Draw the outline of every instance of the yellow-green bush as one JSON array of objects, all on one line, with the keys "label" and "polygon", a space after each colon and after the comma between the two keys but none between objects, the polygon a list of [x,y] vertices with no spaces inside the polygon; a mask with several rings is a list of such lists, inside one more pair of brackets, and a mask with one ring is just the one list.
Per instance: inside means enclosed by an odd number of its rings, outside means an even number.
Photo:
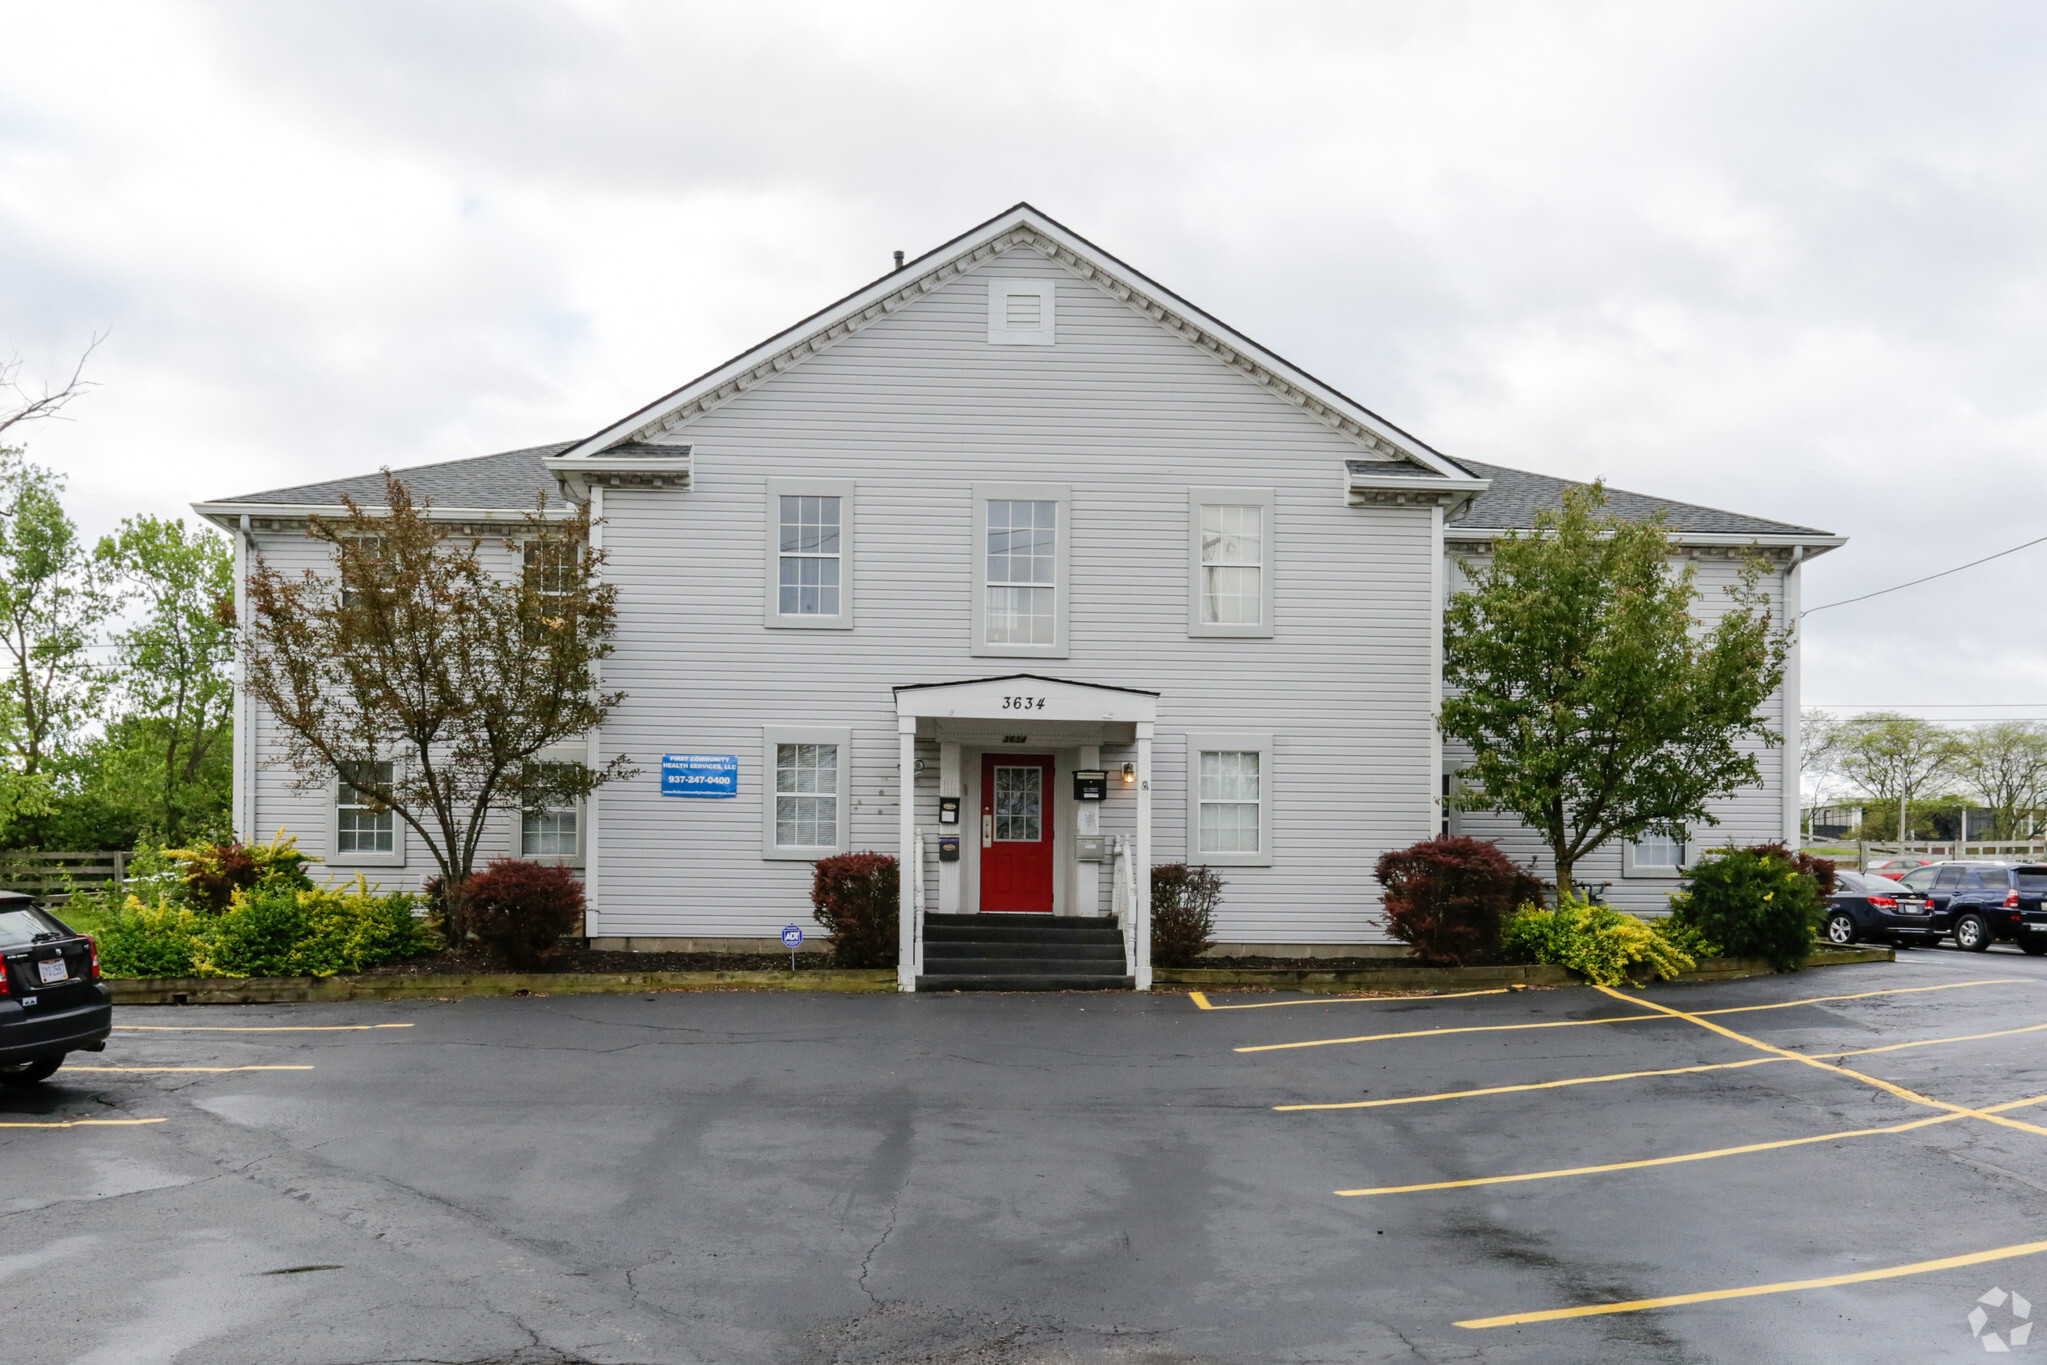
[{"label": "yellow-green bush", "polygon": [[1695,965],[1695,958],[1647,921],[1567,895],[1554,911],[1527,904],[1510,917],[1502,927],[1502,947],[1508,955],[1523,960],[1564,966],[1596,984],[1617,985],[1627,981],[1638,964],[1665,980]]},{"label": "yellow-green bush", "polygon": [[327,976],[352,972],[419,954],[435,946],[413,912],[417,898],[407,893],[377,894],[360,878],[341,890],[283,887],[237,891],[227,910],[211,916],[171,903],[149,906],[132,896],[121,910],[100,919],[102,966],[111,977],[244,976]]}]

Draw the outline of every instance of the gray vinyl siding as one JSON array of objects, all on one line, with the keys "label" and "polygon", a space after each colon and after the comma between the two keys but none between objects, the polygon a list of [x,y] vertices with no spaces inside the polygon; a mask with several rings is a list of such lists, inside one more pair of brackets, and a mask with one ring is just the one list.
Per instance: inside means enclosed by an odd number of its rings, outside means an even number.
[{"label": "gray vinyl siding", "polygon": [[[1709,805],[1719,825],[1701,824],[1694,828],[1693,849],[1780,842],[1785,831],[1782,796],[1787,749],[1748,741],[1743,750],[1755,754],[1764,782]],[[1635,913],[1659,914],[1667,910],[1669,893],[1679,888],[1675,878],[1624,876],[1622,845],[1613,843],[1600,848],[1579,863],[1573,876],[1581,883],[1610,883],[1603,899],[1612,906]],[[1485,811],[1466,811],[1453,818],[1459,833],[1496,842],[1517,863],[1534,866],[1545,881],[1554,877],[1554,860],[1537,835],[1511,816]],[[1725,590],[1739,579],[1738,567],[1721,558],[1697,561],[1695,582],[1702,594],[1696,613],[1710,625],[1730,606]],[[1778,734],[1784,734],[1785,698],[1781,689],[1766,700],[1760,712]],[[1777,622],[1783,619],[1783,576],[1771,573],[1765,580]],[[1454,771],[1470,758],[1468,749],[1445,743],[1445,769]]]},{"label": "gray vinyl siding", "polygon": [[[604,752],[629,754],[649,775],[604,791],[598,828],[600,934],[759,937],[808,918],[809,865],[760,859],[762,725],[844,725],[853,728],[852,846],[894,852],[898,841],[893,686],[1025,672],[1161,691],[1153,810],[1154,861],[1185,856],[1185,731],[1249,730],[1275,733],[1273,867],[1229,869],[1219,932],[1224,941],[1363,941],[1376,936],[1375,857],[1431,831],[1429,512],[1346,507],[1342,463],[1356,447],[1320,423],[1041,257],[1011,254],[981,272],[1060,277],[1054,347],[996,347],[986,344],[986,280],[969,274],[675,432],[694,449],[689,491],[608,490],[603,506],[609,578],[620,587],[621,629],[605,682],[628,696],[603,732]],[[972,481],[1061,483],[1072,488],[1069,658],[995,659],[970,655]],[[778,632],[761,626],[765,482],[769,477],[848,477],[858,484],[854,631]],[[1190,639],[1187,633],[1187,488],[1196,484],[1276,489],[1273,639]],[[652,776],[663,751],[739,754],[741,795],[732,801],[661,799]],[[926,743],[916,793],[918,826],[935,830],[938,750]],[[1104,832],[1132,832],[1135,798],[1119,790],[1105,803]],[[1114,768],[1135,754],[1107,745],[1102,760]]]}]

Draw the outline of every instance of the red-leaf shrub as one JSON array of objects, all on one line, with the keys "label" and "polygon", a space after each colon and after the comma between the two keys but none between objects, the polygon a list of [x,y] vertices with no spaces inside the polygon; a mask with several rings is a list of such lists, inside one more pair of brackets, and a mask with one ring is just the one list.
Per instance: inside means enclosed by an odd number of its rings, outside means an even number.
[{"label": "red-leaf shrub", "polygon": [[1214,916],[1225,883],[1207,867],[1190,867],[1184,864],[1166,864],[1152,867],[1151,959],[1155,967],[1186,967],[1192,965],[1212,944]]},{"label": "red-leaf shrub", "polygon": [[1466,837],[1436,837],[1402,850],[1385,853],[1378,861],[1375,877],[1385,889],[1383,901],[1391,934],[1412,947],[1415,956],[1427,962],[1456,965],[1493,955],[1498,949],[1501,921],[1521,904],[1540,901],[1542,882],[1513,863],[1492,843]]},{"label": "red-leaf shrub", "polygon": [[582,886],[569,867],[504,858],[493,860],[486,871],[472,876],[461,886],[461,906],[471,932],[492,952],[516,970],[531,971],[540,967],[542,955],[555,946],[562,937],[580,932],[585,904]]},{"label": "red-leaf shrub", "polygon": [[1824,899],[1836,890],[1836,865],[1834,861],[1807,854],[1802,850],[1793,853],[1782,842],[1751,846],[1743,851],[1765,857],[1775,857],[1792,863],[1798,872],[1813,877],[1818,884],[1819,894]]},{"label": "red-leaf shrub", "polygon": [[811,895],[816,920],[828,931],[836,966],[852,968],[876,968],[893,966],[899,961],[899,871],[896,857],[872,852],[857,852],[823,858],[816,861]]}]

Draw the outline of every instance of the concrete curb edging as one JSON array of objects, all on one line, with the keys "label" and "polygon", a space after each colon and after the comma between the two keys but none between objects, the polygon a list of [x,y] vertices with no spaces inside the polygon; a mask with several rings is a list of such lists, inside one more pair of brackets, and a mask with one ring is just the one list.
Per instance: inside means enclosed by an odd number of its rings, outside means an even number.
[{"label": "concrete curb edging", "polygon": [[[107,979],[117,1005],[305,1003],[374,1000],[631,993],[643,991],[729,989],[858,992],[894,992],[898,981],[894,969],[835,969],[798,972],[772,971],[436,975],[275,978]],[[1254,986],[1315,992],[1489,987],[1515,984],[1568,986],[1579,979],[1561,966],[1516,964],[1458,968],[1403,966],[1337,969],[1160,969],[1154,978],[1158,985],[1192,987]],[[1768,974],[1773,970],[1761,959],[1718,959],[1676,978],[1681,981],[1710,981]],[[1889,947],[1818,950],[1804,965],[1818,967],[1896,960]]]},{"label": "concrete curb edging", "polygon": [[107,979],[117,1005],[305,1003],[359,1000],[428,999],[522,995],[610,994],[658,990],[733,989],[860,992],[895,991],[898,982],[894,969],[838,969],[813,971],[730,971],[629,973],[489,974],[275,978]]},{"label": "concrete curb edging", "polygon": [[[1452,968],[1404,964],[1399,966],[1334,969],[1256,968],[1222,969],[1157,969],[1154,984],[1190,987],[1256,986],[1312,992],[1336,992],[1366,989],[1477,988],[1511,985],[1570,985],[1581,981],[1575,973],[1555,965],[1506,965]],[[1676,977],[1675,981],[1714,981],[1772,974],[1774,969],[1763,959],[1713,959]],[[1816,950],[1803,966],[1812,968],[1895,961],[1894,949],[1873,946]]]}]

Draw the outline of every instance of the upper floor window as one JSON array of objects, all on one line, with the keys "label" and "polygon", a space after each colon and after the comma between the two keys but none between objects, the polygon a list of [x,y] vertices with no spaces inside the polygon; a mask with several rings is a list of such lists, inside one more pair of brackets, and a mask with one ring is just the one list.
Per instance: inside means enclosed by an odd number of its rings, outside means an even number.
[{"label": "upper floor window", "polygon": [[853,483],[843,480],[770,479],[767,486],[768,518],[765,623],[776,627],[849,628],[852,624],[852,533]]},{"label": "upper floor window", "polygon": [[1272,489],[1198,488],[1190,490],[1190,581],[1189,634],[1199,636],[1271,637],[1272,633],[1271,538],[1273,499]]},{"label": "upper floor window", "polygon": [[994,278],[989,281],[988,342],[997,345],[1053,345],[1055,338],[1056,283],[1049,279]]},{"label": "upper floor window", "polygon": [[1066,488],[1041,485],[976,485],[976,534],[978,570],[973,615],[974,653],[1063,657],[1066,653],[1066,583],[1069,498]]}]

